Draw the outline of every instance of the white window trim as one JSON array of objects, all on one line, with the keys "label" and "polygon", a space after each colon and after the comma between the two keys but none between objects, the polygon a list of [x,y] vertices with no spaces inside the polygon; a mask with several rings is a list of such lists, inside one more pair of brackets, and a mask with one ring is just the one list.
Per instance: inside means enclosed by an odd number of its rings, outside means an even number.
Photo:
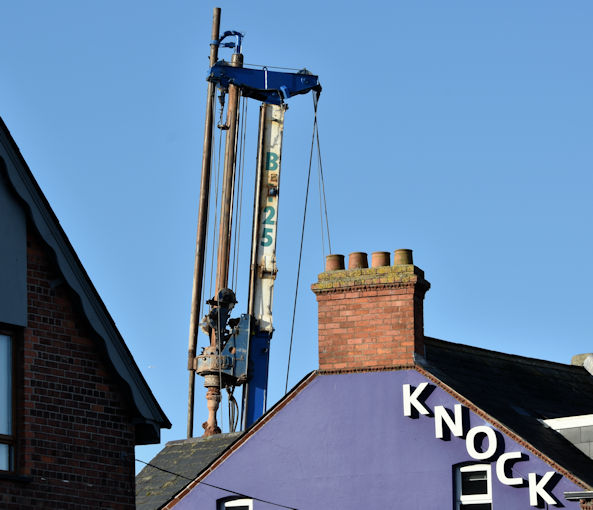
[{"label": "white window trim", "polygon": [[573,428],[589,426],[593,425],[593,414],[586,415],[580,415],[558,418],[542,420],[544,423],[555,430],[560,430],[569,428]]},{"label": "white window trim", "polygon": [[230,508],[238,507],[243,506],[247,506],[249,510],[253,510],[253,499],[237,499],[231,500],[220,503],[220,510],[224,510]]},{"label": "white window trim", "polygon": [[[488,464],[473,464],[471,465],[461,466],[456,469],[456,490],[457,510],[459,510],[461,504],[465,505],[492,504],[492,485],[491,466]],[[466,495],[462,494],[461,474],[469,472],[477,472],[481,471],[486,473],[487,489],[486,494]]]}]

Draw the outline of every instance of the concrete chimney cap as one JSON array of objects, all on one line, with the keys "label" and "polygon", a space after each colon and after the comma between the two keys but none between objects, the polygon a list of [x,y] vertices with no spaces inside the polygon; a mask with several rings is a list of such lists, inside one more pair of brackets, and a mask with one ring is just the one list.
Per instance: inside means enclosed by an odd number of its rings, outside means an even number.
[{"label": "concrete chimney cap", "polygon": [[583,354],[574,355],[571,360],[571,364],[575,366],[582,366],[593,376],[593,353],[585,353]]},{"label": "concrete chimney cap", "polygon": [[584,366],[584,363],[587,358],[593,356],[593,353],[585,353],[581,354],[577,354],[571,357],[571,365],[578,366]]},{"label": "concrete chimney cap", "polygon": [[592,375],[593,375],[593,354],[589,354],[585,360],[584,361],[583,365],[586,370]]}]

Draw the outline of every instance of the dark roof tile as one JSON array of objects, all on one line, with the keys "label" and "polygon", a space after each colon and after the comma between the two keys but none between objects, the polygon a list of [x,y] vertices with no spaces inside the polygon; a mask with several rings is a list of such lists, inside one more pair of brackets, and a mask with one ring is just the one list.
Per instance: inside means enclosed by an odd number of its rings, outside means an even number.
[{"label": "dark roof tile", "polygon": [[589,414],[593,414],[593,377],[582,367],[551,362],[496,352],[426,337],[426,358],[418,360],[419,365],[548,457],[593,488],[593,461],[558,433],[541,422],[546,419]]},{"label": "dark roof tile", "polygon": [[165,447],[136,477],[136,509],[141,510],[152,510],[160,508],[179,492],[224,451],[242,435],[242,433],[230,433],[217,435],[205,438],[195,438],[168,442]]}]

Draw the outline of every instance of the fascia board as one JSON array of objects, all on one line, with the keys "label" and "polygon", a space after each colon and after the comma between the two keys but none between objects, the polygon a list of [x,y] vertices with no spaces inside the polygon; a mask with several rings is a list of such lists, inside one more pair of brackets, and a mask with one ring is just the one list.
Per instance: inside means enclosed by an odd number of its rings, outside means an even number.
[{"label": "fascia board", "polygon": [[580,415],[557,418],[541,420],[544,423],[555,430],[561,430],[571,428],[584,427],[589,426],[593,426],[593,414],[589,414],[585,415]]},{"label": "fascia board", "polygon": [[161,427],[170,428],[171,424],[163,412],[143,377],[115,324],[80,261],[43,193],[36,181],[4,124],[0,119],[0,153],[6,164],[7,176],[16,193],[28,205],[30,218],[44,240],[54,252],[58,266],[65,280],[79,298],[84,312],[91,326],[104,342],[107,353],[117,373],[129,386],[134,403],[139,413],[148,423],[157,424]]}]

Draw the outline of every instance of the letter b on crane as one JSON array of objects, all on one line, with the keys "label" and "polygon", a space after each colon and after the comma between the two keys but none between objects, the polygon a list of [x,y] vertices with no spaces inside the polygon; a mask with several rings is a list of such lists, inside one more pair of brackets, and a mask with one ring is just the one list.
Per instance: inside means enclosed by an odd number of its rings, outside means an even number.
[{"label": "letter b on crane", "polygon": [[273,152],[267,152],[266,155],[266,165],[265,169],[268,170],[277,170],[278,168],[278,162],[279,158],[278,154],[277,154]]}]

